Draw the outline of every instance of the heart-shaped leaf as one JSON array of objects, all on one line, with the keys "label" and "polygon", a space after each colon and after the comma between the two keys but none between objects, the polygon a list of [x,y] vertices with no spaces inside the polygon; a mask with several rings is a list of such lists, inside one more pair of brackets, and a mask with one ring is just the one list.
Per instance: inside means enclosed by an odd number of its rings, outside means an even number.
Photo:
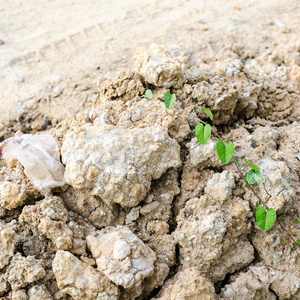
[{"label": "heart-shaped leaf", "polygon": [[234,143],[230,142],[227,142],[226,146],[225,143],[223,141],[219,141],[216,146],[218,155],[222,163],[226,164],[229,162],[235,151],[235,147]]},{"label": "heart-shaped leaf", "polygon": [[263,183],[265,180],[263,176],[259,171],[251,170],[246,174],[246,179],[248,183],[253,184],[256,182],[261,183]]},{"label": "heart-shaped leaf", "polygon": [[267,231],[272,227],[276,220],[276,212],[275,210],[271,208],[266,211],[266,208],[264,207],[259,207],[256,212],[256,220],[258,224],[259,228],[260,228],[265,231]]},{"label": "heart-shaped leaf", "polygon": [[140,97],[144,97],[149,99],[152,99],[153,95],[151,90],[149,89],[148,88],[145,92],[145,94]]},{"label": "heart-shaped leaf", "polygon": [[210,109],[209,108],[199,107],[197,108],[200,108],[212,121],[213,119],[213,115]]},{"label": "heart-shaped leaf", "polygon": [[205,124],[205,126],[204,127],[202,123],[199,123],[195,128],[195,133],[198,140],[201,144],[205,145],[210,137],[211,135],[211,126],[209,124]]},{"label": "heart-shaped leaf", "polygon": [[170,93],[166,93],[164,96],[164,100],[166,108],[168,108],[168,109],[172,107],[172,106],[176,100],[176,95],[174,94],[171,95]]}]

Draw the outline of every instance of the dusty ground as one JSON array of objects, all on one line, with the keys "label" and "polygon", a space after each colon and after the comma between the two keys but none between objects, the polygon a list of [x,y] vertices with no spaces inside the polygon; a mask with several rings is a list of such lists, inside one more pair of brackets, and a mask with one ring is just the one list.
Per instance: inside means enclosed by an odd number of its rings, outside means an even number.
[{"label": "dusty ground", "polygon": [[[300,131],[300,4],[296,1],[142,1],[79,1],[0,1],[0,119],[0,141],[21,133],[32,133],[36,138],[24,137],[12,139],[1,149],[6,160],[0,160],[0,300],[71,299],[156,299],[289,300],[300,299],[300,251],[290,238],[300,239],[300,230],[296,219],[299,215]],[[244,190],[244,183],[233,162],[223,166],[216,155],[214,138],[203,147],[194,136],[195,115],[206,120],[196,106],[210,107],[214,115],[213,131],[236,144],[237,155],[246,157],[260,166],[267,181],[262,185],[255,185],[254,189],[268,208],[274,208],[290,236],[276,223],[270,231],[264,232],[257,227],[254,216],[256,200],[249,188]],[[177,102],[169,111],[163,104],[164,92],[176,93]],[[19,162],[6,154],[17,144],[25,148],[13,154]],[[49,140],[39,140],[38,135],[51,133],[59,145]],[[140,98],[148,87],[153,91],[153,99]]]},{"label": "dusty ground", "polygon": [[[220,53],[231,48],[242,57],[264,53],[269,49],[280,49],[288,43],[299,43],[299,5],[298,1],[275,1],[271,0],[257,1],[147,1],[130,0],[124,1],[114,0],[109,2],[101,1],[41,1],[33,0],[24,2],[15,0],[7,1],[1,0],[0,5],[0,40],[4,43],[0,47],[0,104],[1,120],[14,115],[17,102],[28,98],[42,95],[59,82],[65,82],[70,79],[78,81],[87,76],[91,78],[90,83],[94,83],[104,77],[115,77],[118,72],[132,67],[132,57],[137,47],[148,46],[153,42],[162,43],[175,47],[183,56],[186,66],[198,65],[202,60],[208,61],[214,60]],[[67,101],[52,103],[59,108],[53,111],[55,115],[62,110],[74,112],[79,108],[78,102],[72,103]]]}]

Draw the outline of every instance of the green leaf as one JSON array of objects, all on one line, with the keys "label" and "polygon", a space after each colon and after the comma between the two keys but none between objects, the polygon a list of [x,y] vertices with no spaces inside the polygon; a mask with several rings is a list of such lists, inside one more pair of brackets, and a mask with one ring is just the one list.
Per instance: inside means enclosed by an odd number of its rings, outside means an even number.
[{"label": "green leaf", "polygon": [[244,158],[245,163],[251,168],[251,170],[257,171],[258,172],[260,171],[260,167],[255,164],[251,163],[247,158]]},{"label": "green leaf", "polygon": [[166,108],[170,109],[176,100],[176,95],[174,94],[171,95],[170,93],[166,93],[164,96],[164,100]]},{"label": "green leaf", "polygon": [[257,201],[255,205],[256,210],[258,208],[259,202]]},{"label": "green leaf", "polygon": [[205,126],[204,127],[202,123],[199,123],[195,128],[195,133],[198,140],[201,144],[205,145],[210,137],[211,135],[211,126],[209,124],[205,124]]},{"label": "green leaf", "polygon": [[199,109],[201,109],[212,121],[213,119],[213,115],[210,109],[209,108],[199,107]]},{"label": "green leaf", "polygon": [[248,183],[253,184],[256,182],[261,183],[263,183],[265,180],[263,176],[259,171],[251,170],[246,174],[246,179]]},{"label": "green leaf", "polygon": [[151,90],[149,89],[147,89],[145,93],[145,97],[149,99],[152,99],[153,95]]},{"label": "green leaf", "polygon": [[298,244],[300,247],[300,239],[298,239]]},{"label": "green leaf", "polygon": [[251,170],[259,172],[260,171],[260,167],[255,164],[251,163],[248,164],[248,165],[251,169]]},{"label": "green leaf", "polygon": [[219,141],[216,146],[218,155],[222,163],[226,164],[229,162],[235,151],[235,147],[234,143],[230,142],[227,142],[226,146],[225,143],[223,141]]},{"label": "green leaf", "polygon": [[239,159],[237,159],[234,161],[238,164],[239,163]]},{"label": "green leaf", "polygon": [[299,219],[296,215],[297,222],[300,224],[300,217]]},{"label": "green leaf", "polygon": [[278,223],[281,224],[282,223],[282,219],[278,219]]},{"label": "green leaf", "polygon": [[248,184],[246,182],[245,184],[245,188],[248,188]]},{"label": "green leaf", "polygon": [[256,212],[256,220],[258,224],[259,228],[260,228],[265,231],[267,231],[272,227],[276,220],[276,212],[274,209],[270,208],[267,212],[265,207],[259,207]]}]

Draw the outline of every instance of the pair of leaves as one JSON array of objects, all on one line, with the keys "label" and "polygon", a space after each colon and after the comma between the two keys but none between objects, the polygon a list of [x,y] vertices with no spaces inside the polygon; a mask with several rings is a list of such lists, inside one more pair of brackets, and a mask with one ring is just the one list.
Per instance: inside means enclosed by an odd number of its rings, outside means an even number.
[{"label": "pair of leaves", "polygon": [[[233,142],[227,142],[226,146],[223,141],[219,141],[216,147],[218,155],[221,161],[225,164],[229,162],[235,151],[235,146]],[[196,136],[199,142],[204,145],[206,144],[211,135],[211,125],[206,123],[205,126],[201,123],[199,123],[195,128],[195,130]],[[203,111],[203,112],[207,114],[210,119],[213,120],[213,115],[209,108],[198,107]]]},{"label": "pair of leaves", "polygon": [[263,183],[265,180],[263,176],[259,171],[251,170],[246,174],[246,179],[248,183],[253,184],[256,182],[259,183]]},{"label": "pair of leaves", "polygon": [[145,92],[145,94],[140,97],[143,97],[148,99],[152,99],[153,95],[151,90],[149,89],[148,88]]},{"label": "pair of leaves", "polygon": [[235,151],[235,147],[234,143],[230,142],[227,142],[226,146],[225,143],[223,141],[219,141],[217,144],[216,149],[217,149],[217,153],[222,163],[226,164],[229,162]]},{"label": "pair of leaves", "polygon": [[[207,123],[206,122],[205,126],[201,123],[200,123],[196,125],[195,129],[195,133],[198,140],[201,144],[205,145],[210,137],[211,135],[211,125]],[[204,113],[206,113],[211,120],[213,120],[213,115],[210,109],[209,108],[199,107],[197,108],[201,109]]]},{"label": "pair of leaves", "polygon": [[265,231],[267,231],[272,227],[275,222],[277,217],[276,212],[273,208],[266,210],[266,208],[264,207],[259,207],[256,212],[256,220],[259,227],[261,229]]},{"label": "pair of leaves", "polygon": [[167,109],[170,109],[176,100],[176,95],[174,94],[171,95],[170,93],[166,93],[164,96],[164,102]]},{"label": "pair of leaves", "polygon": [[244,158],[245,163],[252,169],[246,174],[246,179],[249,184],[254,184],[255,182],[259,183],[263,183],[265,180],[263,176],[260,172],[260,167],[255,164],[252,163],[247,160],[249,159]]}]

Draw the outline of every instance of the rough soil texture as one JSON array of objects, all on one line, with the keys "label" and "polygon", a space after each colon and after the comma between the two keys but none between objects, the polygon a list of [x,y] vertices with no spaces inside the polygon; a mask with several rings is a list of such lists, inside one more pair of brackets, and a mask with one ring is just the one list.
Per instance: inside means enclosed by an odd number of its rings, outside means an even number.
[{"label": "rough soil texture", "polygon": [[[84,2],[58,4],[54,1],[29,1],[29,7],[14,0],[2,6],[0,13],[8,17],[1,20],[4,30],[0,39],[1,116],[0,141],[16,136],[1,149],[3,157],[0,164],[0,300],[72,299],[203,300],[295,300],[300,299],[300,250],[277,222],[268,232],[260,230],[255,221],[256,199],[237,170],[233,159],[226,165],[221,164],[216,152],[216,132],[224,139],[235,143],[238,158],[246,157],[260,167],[266,182],[252,187],[267,207],[275,209],[282,225],[296,241],[300,238],[300,229],[296,216],[300,217],[300,138],[300,77],[299,4],[295,1],[214,1],[179,1],[142,2],[138,1]],[[198,117],[212,124],[213,137],[205,146],[199,143],[194,132]],[[56,186],[45,174],[56,172],[52,160],[64,171],[64,177]],[[177,100],[170,110],[166,108],[163,99],[165,92],[176,93]],[[58,148],[49,140],[50,149],[43,141],[43,151],[30,151],[49,134],[56,140]],[[25,164],[39,159],[39,172],[29,172]],[[209,107],[215,116],[212,123],[198,107]],[[22,159],[7,154],[17,145],[21,146]],[[11,22],[22,15],[28,27]],[[153,99],[141,97],[147,89],[152,89]],[[24,136],[21,143],[20,134],[44,135],[41,139]],[[45,150],[52,159],[43,161]],[[44,10],[48,12],[48,18],[41,19]],[[65,26],[54,32],[58,24]],[[248,169],[242,165],[242,173]]]}]

